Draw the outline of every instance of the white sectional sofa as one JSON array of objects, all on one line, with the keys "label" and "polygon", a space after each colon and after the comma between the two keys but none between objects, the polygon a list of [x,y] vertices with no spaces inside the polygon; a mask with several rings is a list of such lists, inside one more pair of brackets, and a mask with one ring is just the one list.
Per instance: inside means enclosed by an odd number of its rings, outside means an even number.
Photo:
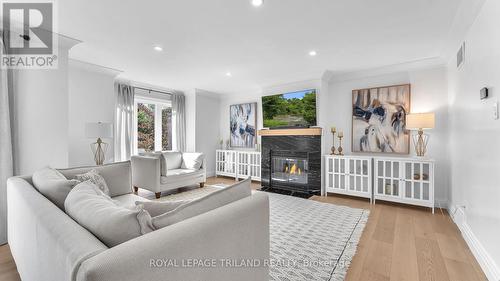
[{"label": "white sectional sofa", "polygon": [[162,152],[153,152],[137,156],[131,156],[133,185],[137,193],[137,188],[142,188],[151,191],[155,193],[156,198],[160,198],[161,192],[197,184],[203,187],[206,180],[206,163],[203,153],[167,151]]},{"label": "white sectional sofa", "polygon": [[[113,247],[109,248],[95,236],[40,193],[33,185],[31,176],[9,178],[8,183],[8,241],[22,281],[135,281],[144,280],[153,281],[176,280],[237,280],[242,281],[269,280],[267,266],[251,267],[239,267],[211,266],[207,263],[203,266],[189,266],[192,261],[212,261],[249,259],[263,261],[269,258],[269,204],[267,194],[257,193],[215,209],[143,235]],[[93,168],[106,180],[112,199],[126,206],[133,206],[137,200],[147,200],[132,194],[131,162],[122,162],[98,167],[87,167],[59,170],[66,178],[70,179],[77,174],[84,173]],[[167,263],[168,261],[175,262],[177,266]]]}]

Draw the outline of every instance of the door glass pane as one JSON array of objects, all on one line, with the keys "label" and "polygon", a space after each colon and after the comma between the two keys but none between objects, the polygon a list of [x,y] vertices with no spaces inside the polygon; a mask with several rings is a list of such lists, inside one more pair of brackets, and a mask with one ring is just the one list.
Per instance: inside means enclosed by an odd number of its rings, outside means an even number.
[{"label": "door glass pane", "polygon": [[172,111],[171,107],[167,107],[165,105],[162,109],[162,150],[164,151],[168,150],[172,150]]},{"label": "door glass pane", "polygon": [[339,171],[339,159],[334,159],[335,166],[334,170],[337,174]]},{"label": "door glass pane", "polygon": [[377,167],[378,172],[378,176],[382,177],[384,176],[383,171],[383,163],[385,162],[381,161],[379,161],[377,162],[378,168]]},{"label": "door glass pane", "polygon": [[417,163],[415,163],[414,166],[413,179],[415,180],[419,180],[423,179],[421,177],[421,171],[420,167],[421,165]]},{"label": "door glass pane", "polygon": [[344,190],[346,189],[345,183],[346,179],[345,181],[345,176],[343,175],[341,175],[340,180],[340,188]]},{"label": "door glass pane", "polygon": [[391,163],[390,161],[386,161],[385,164],[385,176],[387,177],[391,177]]},{"label": "door glass pane", "polygon": [[420,182],[415,182],[414,185],[414,199],[421,199],[420,194]]},{"label": "door glass pane", "polygon": [[395,196],[399,196],[399,180],[393,180],[393,195]]},{"label": "door glass pane", "polygon": [[155,139],[154,129],[155,127],[155,122],[154,118],[155,112],[155,104],[138,103],[137,110],[137,138],[138,148],[139,152],[144,151],[154,151]]},{"label": "door glass pane", "polygon": [[405,179],[409,179],[408,180],[412,179],[413,175],[412,177],[412,163],[405,163]]},{"label": "door glass pane", "polygon": [[368,192],[368,177],[363,177],[363,190],[361,191],[365,192]]},{"label": "door glass pane", "polygon": [[429,200],[429,184],[427,183],[423,183],[422,187],[423,191],[423,199],[425,200]]},{"label": "door glass pane", "polygon": [[384,194],[384,187],[383,180],[382,178],[378,178],[378,185],[377,192],[380,194]]},{"label": "door glass pane", "polygon": [[345,162],[345,159],[340,159],[340,171],[341,173],[345,173],[345,164],[346,166]]},{"label": "door glass pane", "polygon": [[385,190],[385,194],[388,195],[392,195],[392,190],[391,181],[390,179],[386,179],[385,182],[385,187],[384,185]]},{"label": "door glass pane", "polygon": [[363,160],[363,165],[362,163],[363,167],[363,175],[368,175],[368,162],[367,160]]},{"label": "door glass pane", "polygon": [[328,159],[328,170],[330,173],[333,172],[333,159]]},{"label": "door glass pane", "polygon": [[355,169],[354,164],[355,166],[355,161],[352,159],[350,159],[349,162],[349,171],[352,175],[353,174],[355,173]]},{"label": "door glass pane", "polygon": [[328,174],[329,186],[327,187],[332,187],[333,185],[333,174]]},{"label": "door glass pane", "polygon": [[411,189],[411,183],[410,181],[406,181],[405,184],[405,194],[404,194],[406,198],[412,198]]},{"label": "door glass pane", "polygon": [[355,183],[354,176],[351,175],[349,178],[349,189],[351,190],[355,190]]},{"label": "door glass pane", "polygon": [[334,188],[339,188],[340,184],[339,178],[341,177],[337,174],[335,174],[335,179]]},{"label": "door glass pane", "polygon": [[356,174],[359,175],[362,173],[362,169],[361,160],[356,160]]},{"label": "door glass pane", "polygon": [[424,163],[423,165],[422,180],[427,181],[429,180],[429,165],[428,163]]},{"label": "door glass pane", "polygon": [[361,178],[362,177],[358,176],[356,178],[356,189],[357,191],[361,191]]},{"label": "door glass pane", "polygon": [[399,179],[399,162],[393,162],[393,177]]}]

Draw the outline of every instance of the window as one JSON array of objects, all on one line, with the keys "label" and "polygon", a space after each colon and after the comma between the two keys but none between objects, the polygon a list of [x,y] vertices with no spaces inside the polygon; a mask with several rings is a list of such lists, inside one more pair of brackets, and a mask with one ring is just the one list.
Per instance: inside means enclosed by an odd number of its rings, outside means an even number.
[{"label": "window", "polygon": [[136,94],[135,103],[135,150],[136,148],[135,154],[146,151],[159,151],[172,150],[172,110],[170,101],[166,99],[151,98]]}]

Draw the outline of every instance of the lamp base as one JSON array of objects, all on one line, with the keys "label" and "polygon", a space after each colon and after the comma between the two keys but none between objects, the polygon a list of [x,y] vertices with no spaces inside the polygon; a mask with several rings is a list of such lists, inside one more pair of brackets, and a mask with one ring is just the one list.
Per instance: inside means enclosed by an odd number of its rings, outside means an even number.
[{"label": "lamp base", "polygon": [[105,158],[106,153],[109,146],[109,144],[105,143],[100,139],[102,138],[98,138],[96,142],[91,144],[91,149],[94,155],[94,160],[97,166],[103,165]]},{"label": "lamp base", "polygon": [[424,133],[422,129],[420,129],[417,135],[413,135],[413,139],[416,155],[420,157],[424,157],[427,149],[427,145],[429,140],[429,136],[425,134]]}]

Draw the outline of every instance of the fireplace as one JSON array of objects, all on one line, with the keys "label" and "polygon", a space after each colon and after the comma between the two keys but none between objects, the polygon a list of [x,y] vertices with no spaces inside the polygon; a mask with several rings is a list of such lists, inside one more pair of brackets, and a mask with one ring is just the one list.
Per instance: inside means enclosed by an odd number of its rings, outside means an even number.
[{"label": "fireplace", "polygon": [[271,168],[271,181],[282,184],[286,183],[293,184],[304,184],[304,185],[308,183],[308,157],[307,152],[302,152],[302,157],[292,155],[297,153],[289,151],[278,151],[273,153],[271,161],[272,161]]},{"label": "fireplace", "polygon": [[[262,146],[261,181],[263,189],[275,189],[287,191],[294,193],[313,194],[319,194],[321,190],[321,135],[262,135]],[[269,134],[274,133],[270,130]]]}]

